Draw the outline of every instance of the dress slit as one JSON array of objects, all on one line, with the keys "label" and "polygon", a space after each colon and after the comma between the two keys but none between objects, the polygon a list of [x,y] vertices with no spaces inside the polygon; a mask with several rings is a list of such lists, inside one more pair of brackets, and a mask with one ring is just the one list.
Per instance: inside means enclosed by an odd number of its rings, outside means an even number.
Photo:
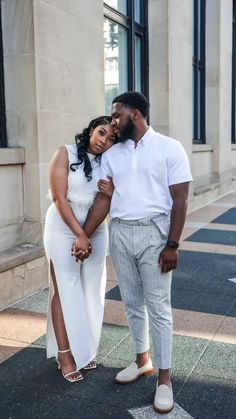
[{"label": "dress slit", "polygon": [[[63,348],[66,349],[70,349],[70,344],[69,340],[66,326],[64,316],[63,310],[61,302],[61,298],[59,290],[57,284],[57,279],[55,270],[54,265],[52,261],[52,259],[50,259],[49,267],[50,265],[49,271],[49,275],[50,293],[50,297],[48,310],[50,313],[51,320],[51,324],[53,324],[52,315],[52,300],[55,294],[55,286],[56,286],[62,312],[62,315],[64,323],[66,335],[69,343],[68,344],[68,348]],[[54,327],[53,326],[54,341],[56,341],[56,337],[54,329]]]}]

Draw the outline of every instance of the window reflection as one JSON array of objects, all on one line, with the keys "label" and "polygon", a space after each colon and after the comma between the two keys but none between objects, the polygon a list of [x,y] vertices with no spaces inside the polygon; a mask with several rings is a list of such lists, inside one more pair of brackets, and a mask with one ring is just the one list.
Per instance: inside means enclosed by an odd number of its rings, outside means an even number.
[{"label": "window reflection", "polygon": [[111,7],[126,15],[127,15],[127,0],[106,0],[105,3]]},{"label": "window reflection", "polygon": [[137,91],[141,91],[141,40],[140,36],[135,35],[135,90]]},{"label": "window reflection", "polygon": [[135,22],[139,23],[140,25],[141,23],[141,0],[134,0],[134,16]]},{"label": "window reflection", "polygon": [[111,107],[112,101],[116,95],[125,91],[128,90],[128,73],[127,50],[127,31],[119,25],[113,22],[108,19],[104,19],[104,56],[105,64],[104,62],[105,70],[105,99],[106,113],[109,114],[111,113]]}]

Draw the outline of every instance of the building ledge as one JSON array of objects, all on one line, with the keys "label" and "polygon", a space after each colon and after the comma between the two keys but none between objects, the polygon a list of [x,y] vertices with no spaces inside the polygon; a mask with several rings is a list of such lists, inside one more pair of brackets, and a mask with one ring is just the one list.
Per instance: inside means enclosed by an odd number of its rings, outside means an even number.
[{"label": "building ledge", "polygon": [[207,192],[210,191],[214,190],[220,187],[220,183],[212,183],[212,184],[201,187],[198,188],[194,190],[194,195],[197,196]]},{"label": "building ledge", "polygon": [[195,144],[193,145],[192,146],[192,151],[193,153],[198,152],[207,152],[211,151],[212,153],[213,149],[213,145],[209,144]]},{"label": "building ledge", "polygon": [[231,150],[236,150],[236,144],[231,144]]},{"label": "building ledge", "polygon": [[21,245],[10,248],[0,252],[0,272],[2,272],[6,271],[15,267],[31,261],[40,257],[44,256],[44,248],[41,246],[26,243]]},{"label": "building ledge", "polygon": [[0,166],[3,165],[7,165],[24,164],[25,162],[25,149],[23,148],[12,148],[8,147],[10,148],[0,148]]}]

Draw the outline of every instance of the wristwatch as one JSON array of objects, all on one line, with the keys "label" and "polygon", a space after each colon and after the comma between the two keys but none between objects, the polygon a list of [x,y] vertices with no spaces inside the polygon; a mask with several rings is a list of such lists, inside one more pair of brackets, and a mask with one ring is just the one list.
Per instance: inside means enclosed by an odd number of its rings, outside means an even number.
[{"label": "wristwatch", "polygon": [[177,249],[178,249],[179,245],[180,244],[176,241],[172,240],[168,240],[166,243],[166,246],[170,248]]}]

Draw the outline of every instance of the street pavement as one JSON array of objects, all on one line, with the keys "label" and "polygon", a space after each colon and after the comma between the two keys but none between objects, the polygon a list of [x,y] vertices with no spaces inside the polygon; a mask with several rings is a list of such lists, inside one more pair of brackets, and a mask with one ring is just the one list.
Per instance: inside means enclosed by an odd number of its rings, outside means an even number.
[{"label": "street pavement", "polygon": [[[167,415],[160,415],[153,410],[152,405],[155,389],[156,373],[128,385],[119,385],[114,382],[114,378],[118,371],[134,360],[134,350],[110,256],[107,257],[107,282],[104,321],[99,351],[97,359],[99,363],[97,370],[83,371],[84,380],[73,384],[66,382],[57,370],[55,360],[45,358],[45,333],[48,290],[44,289],[4,310],[0,314],[0,419],[32,418],[107,419],[145,418],[206,419],[236,419],[236,191],[198,210],[189,214],[182,237],[178,269],[173,274],[172,299],[174,326],[172,381],[176,407]],[[152,344],[150,350],[152,356]]]}]

